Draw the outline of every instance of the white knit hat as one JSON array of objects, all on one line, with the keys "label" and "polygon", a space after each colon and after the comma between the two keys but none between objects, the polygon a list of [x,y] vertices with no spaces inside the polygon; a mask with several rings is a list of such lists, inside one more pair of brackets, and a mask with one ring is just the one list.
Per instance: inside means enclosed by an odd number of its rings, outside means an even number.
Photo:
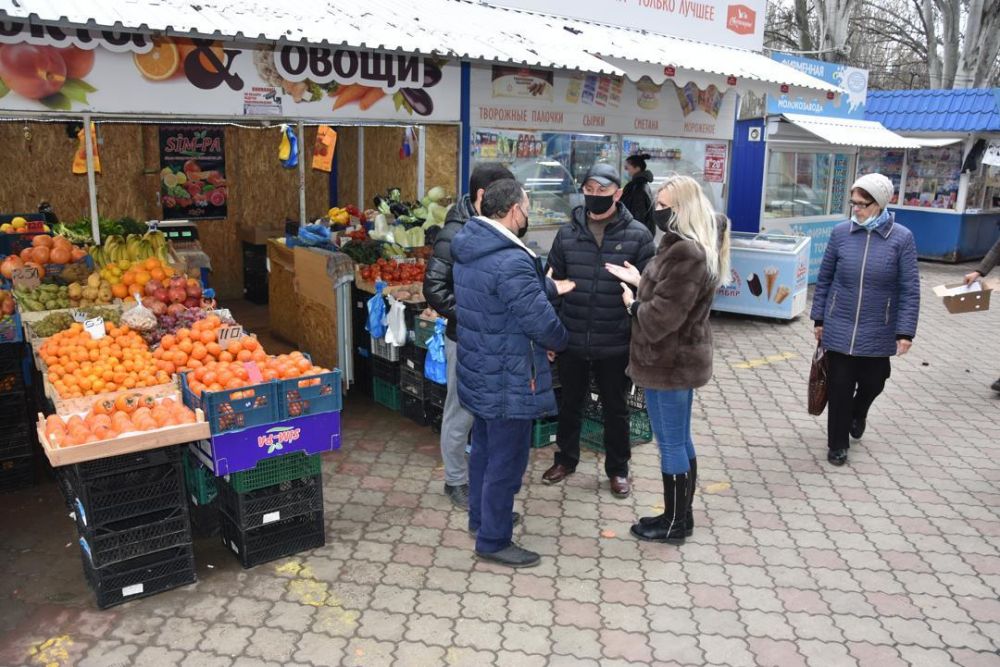
[{"label": "white knit hat", "polygon": [[878,205],[880,209],[885,209],[892,197],[894,189],[892,182],[888,177],[878,173],[871,173],[859,177],[853,184],[851,189],[859,188],[869,193]]}]

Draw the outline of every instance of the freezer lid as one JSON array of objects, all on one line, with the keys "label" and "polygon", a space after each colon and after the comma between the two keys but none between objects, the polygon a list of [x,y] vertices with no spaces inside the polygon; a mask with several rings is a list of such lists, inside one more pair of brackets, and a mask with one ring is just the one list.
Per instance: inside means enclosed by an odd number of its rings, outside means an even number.
[{"label": "freezer lid", "polygon": [[803,236],[774,235],[770,234],[758,234],[743,232],[733,232],[731,245],[733,249],[789,253],[797,253],[809,241],[809,237]]}]

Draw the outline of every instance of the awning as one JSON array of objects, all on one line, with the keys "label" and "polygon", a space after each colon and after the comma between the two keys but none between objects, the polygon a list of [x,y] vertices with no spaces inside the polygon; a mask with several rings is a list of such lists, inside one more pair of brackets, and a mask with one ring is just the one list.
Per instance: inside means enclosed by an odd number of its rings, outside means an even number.
[{"label": "awning", "polygon": [[797,127],[834,145],[880,148],[919,148],[923,145],[917,140],[903,137],[887,129],[878,122],[840,118],[819,117],[796,114],[783,114],[783,118]]},{"label": "awning", "polygon": [[919,142],[922,147],[941,147],[963,142],[964,138],[960,137],[938,138],[930,138],[914,136],[910,136],[909,139]]},{"label": "awning", "polygon": [[[489,62],[500,62],[625,76],[637,80],[645,75],[662,84],[667,66],[684,70],[683,75],[704,73],[701,84],[713,83],[725,90],[729,76],[741,83],[758,82],[840,92],[836,87],[754,52],[606,25],[498,7],[465,0],[367,0],[363,2],[304,0],[296,3],[255,0],[90,0],[81,3],[62,0],[0,0],[0,19],[27,19],[35,23],[50,23],[65,27],[111,28],[194,37],[273,43],[304,43],[334,47],[340,46],[403,52]],[[675,77],[680,86],[688,82]],[[696,75],[686,79],[700,82]]]}]

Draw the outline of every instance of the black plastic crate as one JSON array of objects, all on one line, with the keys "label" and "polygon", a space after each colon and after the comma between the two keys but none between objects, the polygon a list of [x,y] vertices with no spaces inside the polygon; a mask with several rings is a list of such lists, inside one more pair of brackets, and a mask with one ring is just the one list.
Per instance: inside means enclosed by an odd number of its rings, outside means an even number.
[{"label": "black plastic crate", "polygon": [[248,530],[278,522],[288,518],[323,510],[322,489],[322,475],[318,474],[288,481],[246,493],[239,493],[224,479],[219,480],[218,504],[221,511],[241,529]]},{"label": "black plastic crate", "polygon": [[11,492],[34,485],[35,475],[34,455],[25,456],[0,460],[0,493]]},{"label": "black plastic crate", "polygon": [[389,361],[381,357],[372,355],[372,377],[383,380],[395,386],[399,386],[401,365],[398,361]]},{"label": "black plastic crate", "polygon": [[421,401],[425,401],[425,387],[428,382],[424,377],[422,371],[415,371],[403,365],[400,372],[400,378],[399,385],[402,392],[407,395]]},{"label": "black plastic crate", "polygon": [[172,509],[157,511],[95,527],[84,527],[77,516],[81,549],[87,554],[94,566],[98,568],[191,542],[190,525],[186,503]]},{"label": "black plastic crate", "polygon": [[371,395],[372,389],[372,361],[370,356],[363,356],[358,354],[354,354],[354,380],[351,389],[366,395]]},{"label": "black plastic crate", "polygon": [[17,425],[31,425],[33,420],[29,417],[28,404],[28,397],[24,391],[20,390],[0,394],[0,424],[5,428]]},{"label": "black plastic crate", "polygon": [[439,410],[443,411],[447,395],[447,385],[443,385],[427,380],[424,385],[425,401]]},{"label": "black plastic crate", "polygon": [[34,429],[27,422],[4,427],[3,433],[0,437],[0,460],[14,459],[33,455],[35,439]]},{"label": "black plastic crate", "polygon": [[85,483],[78,483],[72,487],[74,498],[73,507],[82,526],[96,528],[153,512],[177,509],[185,503],[185,489],[181,463],[174,463],[98,478]]},{"label": "black plastic crate", "polygon": [[424,348],[418,347],[412,344],[409,344],[401,348],[400,358],[400,362],[403,368],[418,373],[423,376],[425,360],[428,351]]},{"label": "black plastic crate", "polygon": [[322,510],[313,513],[290,518],[255,529],[245,530],[241,528],[223,513],[219,514],[222,541],[225,546],[234,552],[243,567],[249,568],[325,545],[325,525]]},{"label": "black plastic crate", "polygon": [[413,397],[408,394],[401,395],[401,414],[422,426],[432,426],[435,422],[440,423],[441,413],[440,409],[422,400]]},{"label": "black plastic crate", "polygon": [[181,462],[182,447],[176,445],[157,449],[149,450],[105,458],[72,465],[67,467],[67,471],[72,475],[72,479],[85,482],[100,477],[111,475],[118,475],[160,465]]},{"label": "black plastic crate", "polygon": [[191,526],[192,537],[196,539],[201,539],[220,535],[220,514],[217,504],[214,500],[212,503],[200,506],[190,501],[188,506]]},{"label": "black plastic crate", "polygon": [[19,392],[23,390],[24,386],[24,371],[23,358],[18,356],[10,355],[6,356],[0,356],[0,395],[12,392]]},{"label": "black plastic crate", "polygon": [[21,359],[24,355],[24,343],[21,342],[0,343],[0,359]]},{"label": "black plastic crate", "polygon": [[197,580],[192,547],[186,544],[100,568],[95,568],[83,553],[83,568],[87,581],[96,595],[97,607],[103,609],[193,583]]}]

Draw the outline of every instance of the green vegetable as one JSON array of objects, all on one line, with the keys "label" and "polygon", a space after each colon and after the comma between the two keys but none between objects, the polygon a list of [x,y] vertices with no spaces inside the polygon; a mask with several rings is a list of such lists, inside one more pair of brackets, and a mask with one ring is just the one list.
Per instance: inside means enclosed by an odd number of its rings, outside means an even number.
[{"label": "green vegetable", "polygon": [[427,193],[426,198],[435,203],[439,203],[441,201],[446,197],[446,193],[443,187],[439,186],[435,186]]}]

